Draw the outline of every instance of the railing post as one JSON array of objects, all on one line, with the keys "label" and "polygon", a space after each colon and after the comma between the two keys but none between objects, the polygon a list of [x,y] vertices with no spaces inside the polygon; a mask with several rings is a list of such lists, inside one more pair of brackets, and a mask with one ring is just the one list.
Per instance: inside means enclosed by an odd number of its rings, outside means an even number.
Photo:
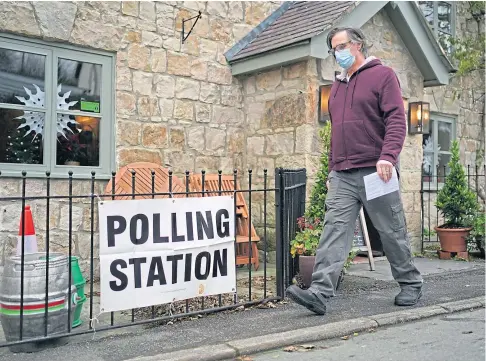
[{"label": "railing post", "polygon": [[424,191],[423,187],[424,179],[424,173],[423,168],[422,166],[421,171],[420,189],[421,215],[421,253],[425,252],[424,251],[424,227],[425,223],[424,204]]},{"label": "railing post", "polygon": [[284,207],[285,199],[284,195],[285,191],[284,186],[284,176],[282,168],[276,168],[275,173],[275,180],[276,190],[275,189],[276,210],[276,278],[277,296],[283,298],[285,295],[284,279],[285,281],[284,258]]}]

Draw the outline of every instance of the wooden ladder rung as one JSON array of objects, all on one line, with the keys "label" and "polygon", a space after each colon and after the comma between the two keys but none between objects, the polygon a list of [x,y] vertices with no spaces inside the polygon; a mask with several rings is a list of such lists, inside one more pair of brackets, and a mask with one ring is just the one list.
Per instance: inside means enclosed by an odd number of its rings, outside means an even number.
[{"label": "wooden ladder rung", "polygon": [[[239,243],[249,243],[249,237],[247,236],[241,235],[237,235],[236,238],[236,242]],[[251,236],[251,241],[254,242],[259,242],[260,240],[261,239],[257,236],[253,236],[252,238]]]}]

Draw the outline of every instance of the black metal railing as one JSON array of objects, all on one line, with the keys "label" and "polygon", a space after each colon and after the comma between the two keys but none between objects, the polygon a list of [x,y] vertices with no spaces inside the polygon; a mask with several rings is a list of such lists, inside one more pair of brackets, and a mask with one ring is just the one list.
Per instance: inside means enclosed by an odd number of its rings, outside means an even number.
[{"label": "black metal railing", "polygon": [[[449,170],[447,166],[441,167],[437,166],[435,170],[430,169],[426,172],[422,172],[421,193],[421,219],[422,229],[421,233],[422,253],[428,245],[439,242],[438,236],[434,229],[442,224],[444,220],[435,205],[437,191],[440,190],[448,176]],[[482,207],[483,212],[486,212],[486,198],[484,192],[486,192],[486,166],[481,167],[466,165],[465,170],[469,189],[473,190],[476,194],[477,200]]]},{"label": "black metal railing", "polygon": [[277,168],[275,173],[277,193],[276,197],[277,247],[277,272],[281,270],[282,274],[277,279],[277,289],[278,295],[283,296],[286,288],[292,283],[292,279],[298,272],[298,264],[297,260],[293,259],[290,253],[290,242],[295,238],[297,231],[297,219],[303,216],[305,212],[306,190],[307,175],[305,168],[292,170],[292,169]]},{"label": "black metal railing", "polygon": [[[222,172],[218,170],[218,190],[205,190],[206,173],[201,171],[202,191],[190,191],[189,172],[183,175],[185,191],[174,191],[174,174],[168,171],[168,191],[156,193],[157,176],[155,171],[151,170],[151,177],[138,178],[136,169],[131,170],[131,192],[117,193],[117,174],[113,173],[111,179],[111,189],[105,192],[106,180],[98,179],[93,171],[90,179],[78,178],[70,171],[66,180],[52,180],[48,171],[42,180],[29,178],[27,173],[23,171],[20,179],[0,177],[0,181],[20,182],[19,193],[0,198],[0,204],[18,205],[22,226],[19,239],[21,244],[20,267],[20,294],[18,322],[18,333],[0,343],[0,347],[9,346],[18,346],[28,343],[57,339],[62,336],[79,335],[99,331],[141,324],[167,322],[178,318],[191,317],[274,301],[283,300],[284,290],[295,273],[289,250],[289,243],[295,235],[296,219],[304,214],[306,193],[306,169],[292,170],[277,168],[275,175],[275,187],[270,188],[267,169],[261,174],[255,174],[250,170],[241,174],[235,169],[232,175],[233,184],[246,183],[246,189],[223,189]],[[248,207],[248,264],[247,277],[238,277],[244,284],[244,294],[237,283],[235,294],[199,297],[196,308],[195,299],[182,301],[176,305],[153,306],[138,310],[131,310],[129,317],[123,312],[112,312],[103,320],[97,309],[98,254],[97,201],[120,199],[136,199],[143,196],[151,198],[160,197],[205,197],[215,195],[234,195],[235,236],[237,232],[237,193],[243,193]],[[71,316],[71,302],[68,302],[67,326],[64,332],[52,334],[49,327],[51,316],[49,309],[49,257],[61,246],[52,239],[58,228],[62,228],[67,241],[63,246],[69,261],[74,256],[78,256],[85,272],[86,280],[89,284],[89,316],[83,327],[73,328]],[[26,337],[25,324],[29,315],[25,311],[28,289],[24,279],[25,257],[25,215],[27,202],[40,208],[40,214],[45,213],[45,229],[36,230],[39,238],[43,240],[45,257],[46,262],[44,303],[42,332],[34,337]],[[263,280],[256,281],[257,277],[251,268],[252,256],[252,226],[255,218],[259,220],[259,229],[264,253],[263,262]],[[276,240],[276,253],[275,278],[268,277],[267,250],[269,242],[267,228],[275,228]],[[267,224],[267,212],[270,207],[276,206],[276,224]],[[136,192],[139,182],[151,185],[151,192],[145,193]],[[69,262],[69,291],[73,287],[72,270]],[[37,185],[42,182],[41,190],[30,191],[31,182]],[[83,246],[90,251],[81,255],[79,248]],[[0,236],[5,237],[10,230],[3,229]],[[275,194],[275,205],[269,203]],[[89,245],[82,244],[83,240],[89,240]],[[57,209],[57,218],[52,214]],[[235,239],[235,251],[238,244]]]}]

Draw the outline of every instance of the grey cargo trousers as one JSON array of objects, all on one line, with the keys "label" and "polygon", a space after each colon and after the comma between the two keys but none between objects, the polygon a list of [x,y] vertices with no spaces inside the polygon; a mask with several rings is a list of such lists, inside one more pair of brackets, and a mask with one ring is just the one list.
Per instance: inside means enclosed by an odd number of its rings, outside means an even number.
[{"label": "grey cargo trousers", "polygon": [[326,202],[327,211],[326,211],[323,230],[317,250],[315,263],[310,290],[315,293],[319,293],[326,297],[334,296],[338,279],[352,246],[352,240],[359,211],[362,203],[365,208],[373,224],[380,236],[385,254],[391,266],[392,275],[402,288],[411,287],[421,287],[423,281],[420,273],[413,263],[403,207],[399,191],[367,201],[363,177],[377,171],[375,167],[369,167],[336,172],[332,171],[329,175],[329,187]]}]

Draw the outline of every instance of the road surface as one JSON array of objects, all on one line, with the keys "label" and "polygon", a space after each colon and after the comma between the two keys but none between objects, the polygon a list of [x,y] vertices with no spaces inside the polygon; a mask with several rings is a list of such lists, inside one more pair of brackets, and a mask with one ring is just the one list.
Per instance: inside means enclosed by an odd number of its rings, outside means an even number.
[{"label": "road surface", "polygon": [[340,361],[344,360],[363,361],[405,361],[416,360],[439,361],[485,361],[485,310],[483,309],[452,314],[387,328],[379,329],[375,332],[352,335],[346,340],[339,339],[304,345],[309,347],[314,345],[314,349],[307,350],[299,345],[287,351],[282,349],[245,357],[240,357],[241,360],[254,361]]}]

